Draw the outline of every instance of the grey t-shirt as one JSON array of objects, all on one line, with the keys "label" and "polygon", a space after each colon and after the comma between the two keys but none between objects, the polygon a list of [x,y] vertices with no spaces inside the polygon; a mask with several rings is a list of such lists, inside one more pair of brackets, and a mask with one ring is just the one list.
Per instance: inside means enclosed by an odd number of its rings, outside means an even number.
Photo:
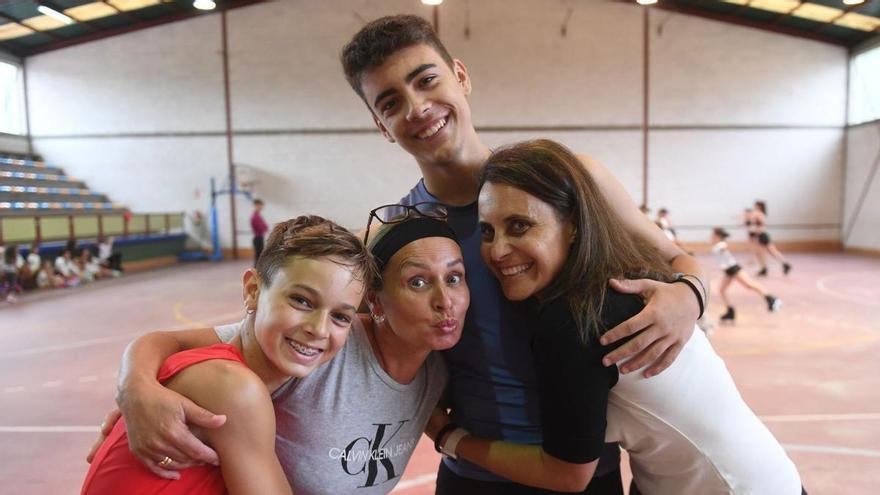
[{"label": "grey t-shirt", "polygon": [[[374,355],[362,324],[356,317],[347,342],[334,358],[304,378],[290,380],[273,394],[276,417],[276,452],[295,494],[340,494],[371,495],[389,493],[400,479],[429,418],[445,387],[448,377],[443,359],[437,353],[431,353],[415,379],[409,384],[401,384],[392,379],[382,368]],[[234,336],[240,323],[215,328],[216,334],[226,343]]]}]

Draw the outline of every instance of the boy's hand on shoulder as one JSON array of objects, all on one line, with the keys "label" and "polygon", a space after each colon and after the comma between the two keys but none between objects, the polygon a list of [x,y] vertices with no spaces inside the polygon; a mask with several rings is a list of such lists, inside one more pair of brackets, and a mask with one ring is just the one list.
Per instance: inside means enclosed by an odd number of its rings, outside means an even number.
[{"label": "boy's hand on shoulder", "polygon": [[628,373],[648,366],[644,373],[646,377],[655,376],[671,365],[692,335],[699,310],[698,305],[691,290],[685,284],[668,283],[645,279],[637,280],[611,280],[610,285],[619,292],[640,295],[646,303],[645,308],[638,314],[618,325],[603,335],[600,341],[604,346],[634,334],[642,332],[625,344],[605,356],[602,363],[608,366],[624,362],[620,367],[620,373]]},{"label": "boy's hand on shoulder", "polygon": [[[125,420],[130,450],[149,470],[158,476],[168,479],[180,479],[177,470],[201,464],[219,464],[217,453],[194,436],[187,425],[190,424],[209,429],[218,428],[226,422],[226,416],[216,415],[205,409],[200,407],[184,396],[162,386],[157,383],[149,384],[143,389],[120,394],[119,405]],[[158,465],[166,456],[173,461],[163,466]]]}]

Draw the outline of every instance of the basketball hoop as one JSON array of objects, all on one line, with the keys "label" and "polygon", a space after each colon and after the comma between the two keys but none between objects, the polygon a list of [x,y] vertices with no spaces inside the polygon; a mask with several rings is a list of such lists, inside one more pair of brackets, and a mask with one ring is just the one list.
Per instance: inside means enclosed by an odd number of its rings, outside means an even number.
[{"label": "basketball hoop", "polygon": [[256,169],[252,166],[241,164],[236,164],[235,166],[236,189],[250,195],[254,193],[255,187],[258,181],[256,179]]},{"label": "basketball hoop", "polygon": [[253,193],[256,181],[244,181],[238,180],[238,190],[249,194]]}]

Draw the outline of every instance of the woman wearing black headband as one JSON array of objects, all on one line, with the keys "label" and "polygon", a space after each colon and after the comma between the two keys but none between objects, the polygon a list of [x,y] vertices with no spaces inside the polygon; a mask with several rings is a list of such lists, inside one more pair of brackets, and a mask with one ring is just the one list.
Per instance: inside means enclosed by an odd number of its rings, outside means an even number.
[{"label": "woman wearing black headband", "polygon": [[461,251],[453,231],[444,221],[434,218],[417,216],[398,222],[381,226],[369,246],[381,274],[367,293],[367,301],[373,324],[365,325],[374,350],[384,369],[398,382],[409,383],[415,370],[420,368],[431,351],[448,349],[458,342],[469,301],[469,294],[465,279],[465,271]]},{"label": "woman wearing black headband", "polygon": [[[388,220],[371,234],[368,245],[377,262],[380,276],[371,281],[367,294],[370,315],[361,314],[353,320],[347,341],[334,358],[304,378],[290,380],[272,395],[276,418],[276,453],[294,493],[349,493],[382,494],[390,492],[399,480],[447,383],[447,371],[441,356],[430,351],[450,348],[459,341],[469,300],[461,251],[452,230],[442,219],[442,212],[425,207],[410,210],[406,216]],[[153,383],[146,394],[142,389],[122,391],[129,400],[152,404],[145,410],[142,406],[125,411],[133,444],[160,445],[159,458],[168,454],[163,449],[178,446],[178,439],[164,440],[172,433],[181,438],[189,432],[167,432],[157,419],[168,401],[193,414],[212,415],[205,410],[193,411],[196,406]],[[159,350],[173,351],[214,344],[234,336],[236,324],[215,329],[153,334],[138,339],[129,353],[158,358]],[[150,370],[136,369],[142,375]]]}]

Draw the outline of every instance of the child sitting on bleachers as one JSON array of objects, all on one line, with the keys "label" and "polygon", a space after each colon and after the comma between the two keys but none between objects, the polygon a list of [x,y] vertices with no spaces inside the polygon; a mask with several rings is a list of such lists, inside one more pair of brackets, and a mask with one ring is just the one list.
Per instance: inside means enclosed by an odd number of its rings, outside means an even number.
[{"label": "child sitting on bleachers", "polygon": [[19,273],[18,262],[21,257],[16,245],[10,245],[3,251],[2,279],[0,279],[0,299],[13,304],[16,300],[16,295],[21,293],[21,288],[18,277]]},{"label": "child sitting on bleachers", "polygon": [[123,270],[122,267],[122,254],[119,252],[113,251],[113,245],[114,241],[113,237],[105,238],[103,236],[99,236],[97,240],[97,259],[100,265],[112,271],[113,276],[119,276]]},{"label": "child sitting on bleachers", "polygon": [[75,286],[80,284],[80,273],[79,268],[73,258],[73,254],[69,246],[64,248],[62,255],[56,258],[54,265],[54,272],[63,278],[65,286]]},{"label": "child sitting on bleachers", "polygon": [[92,255],[90,248],[83,248],[81,254],[77,257],[76,262],[82,281],[86,283],[105,277],[109,275],[109,270],[101,266],[97,260]]},{"label": "child sitting on bleachers", "polygon": [[23,264],[20,268],[19,275],[19,282],[23,289],[27,291],[37,288],[36,280],[36,276],[40,268],[41,262],[41,258],[39,254],[39,248],[37,243],[33,243],[27,257],[23,259]]},{"label": "child sitting on bleachers", "polygon": [[35,242],[32,244],[31,249],[26,259],[26,263],[32,272],[36,274],[40,269],[42,264],[41,259],[39,252],[39,244]]},{"label": "child sitting on bleachers", "polygon": [[65,286],[65,281],[63,277],[55,273],[52,263],[48,260],[43,260],[42,264],[37,273],[35,278],[37,287],[41,289],[46,288],[60,288]]}]

